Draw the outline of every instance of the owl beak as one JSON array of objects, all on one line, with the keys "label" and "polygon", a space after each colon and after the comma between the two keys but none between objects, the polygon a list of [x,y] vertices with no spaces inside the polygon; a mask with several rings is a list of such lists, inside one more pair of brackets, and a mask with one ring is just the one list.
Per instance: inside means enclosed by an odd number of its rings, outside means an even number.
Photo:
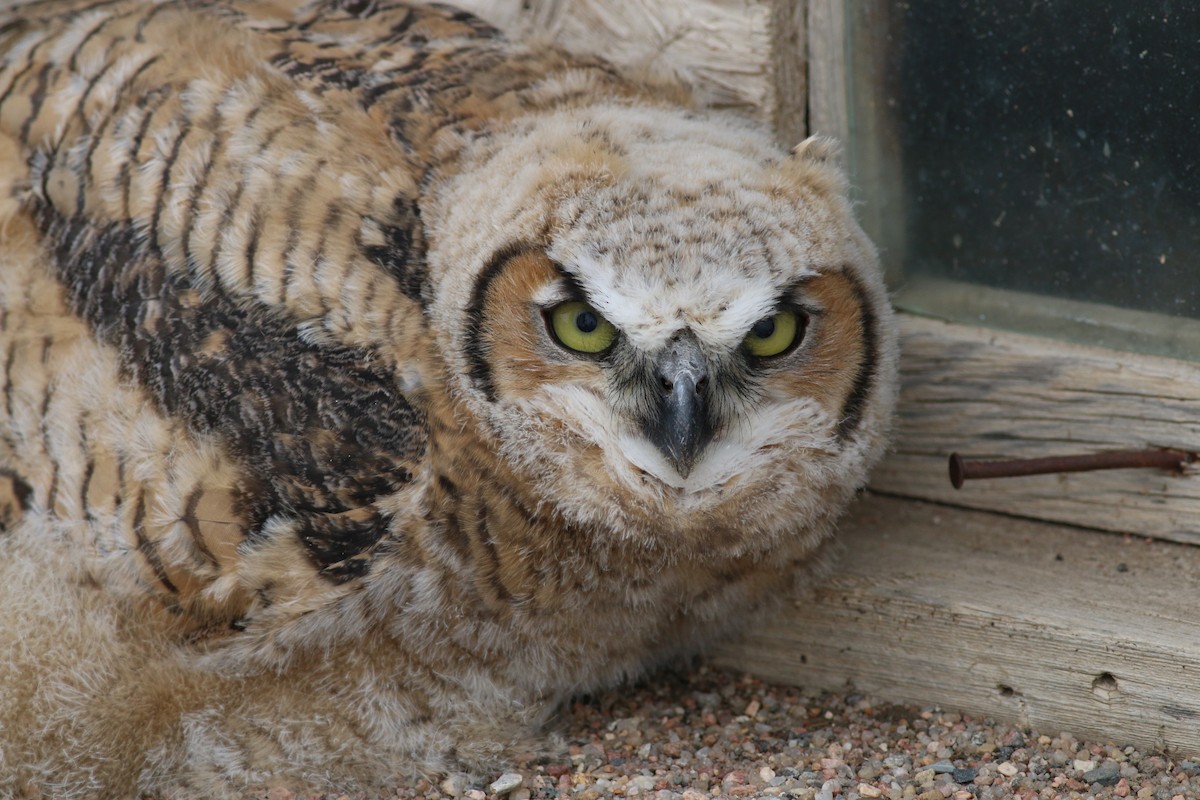
[{"label": "owl beak", "polygon": [[690,474],[702,450],[712,438],[713,430],[707,411],[707,396],[709,379],[706,361],[695,339],[689,334],[675,339],[656,364],[655,374],[658,390],[658,404],[644,427],[645,434],[685,479]]}]

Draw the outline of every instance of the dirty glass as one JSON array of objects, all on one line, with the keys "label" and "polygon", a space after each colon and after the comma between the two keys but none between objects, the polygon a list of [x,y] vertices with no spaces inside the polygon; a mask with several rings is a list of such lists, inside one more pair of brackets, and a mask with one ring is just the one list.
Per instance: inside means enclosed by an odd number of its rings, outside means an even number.
[{"label": "dirty glass", "polygon": [[1199,359],[1200,305],[1200,3],[1189,0],[919,0],[846,0],[850,164],[868,225],[878,240],[901,304],[947,317],[1053,333],[1095,341],[1109,314],[1119,330],[1103,342]]}]

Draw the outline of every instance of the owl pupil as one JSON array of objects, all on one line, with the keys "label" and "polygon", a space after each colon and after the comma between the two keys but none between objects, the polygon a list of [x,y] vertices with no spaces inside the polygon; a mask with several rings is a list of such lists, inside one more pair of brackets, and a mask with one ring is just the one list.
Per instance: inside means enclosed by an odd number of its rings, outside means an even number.
[{"label": "owl pupil", "polygon": [[754,324],[751,331],[754,336],[761,339],[767,339],[775,332],[776,324],[773,317],[769,317],[761,320]]},{"label": "owl pupil", "polygon": [[597,329],[599,321],[596,315],[590,311],[583,311],[578,314],[575,321],[576,326],[578,330],[584,333],[591,333]]}]

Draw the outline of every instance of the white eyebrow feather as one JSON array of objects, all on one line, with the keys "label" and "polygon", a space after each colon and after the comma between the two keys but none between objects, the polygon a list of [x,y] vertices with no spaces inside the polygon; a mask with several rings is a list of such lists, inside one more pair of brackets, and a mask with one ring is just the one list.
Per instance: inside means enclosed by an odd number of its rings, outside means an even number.
[{"label": "white eyebrow feather", "polygon": [[545,308],[569,300],[571,296],[567,281],[560,277],[537,288],[532,296],[532,300],[535,305]]},{"label": "white eyebrow feather", "polygon": [[677,331],[685,327],[690,328],[702,342],[714,349],[735,348],[753,324],[778,309],[782,288],[773,284],[765,274],[751,279],[733,269],[708,268],[702,280],[672,282],[652,273],[628,276],[618,287],[614,268],[603,261],[580,252],[569,268],[595,308],[627,336],[640,349],[654,351],[665,345]]}]

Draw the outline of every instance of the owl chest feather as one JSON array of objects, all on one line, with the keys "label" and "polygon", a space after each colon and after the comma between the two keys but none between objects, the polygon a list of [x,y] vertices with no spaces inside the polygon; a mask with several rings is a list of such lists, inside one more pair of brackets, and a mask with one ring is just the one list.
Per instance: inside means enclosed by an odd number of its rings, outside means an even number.
[{"label": "owl chest feather", "polygon": [[424,490],[425,520],[419,548],[406,550],[422,567],[441,573],[439,602],[464,609],[463,626],[484,618],[503,632],[502,663],[514,665],[515,679],[543,687],[592,685],[638,671],[647,658],[664,658],[720,635],[734,621],[728,610],[766,603],[794,581],[794,566],[805,546],[737,557],[679,558],[682,548],[668,538],[654,545],[621,535],[620,530],[571,522],[498,455],[485,436],[445,408],[428,410],[431,472]]}]

